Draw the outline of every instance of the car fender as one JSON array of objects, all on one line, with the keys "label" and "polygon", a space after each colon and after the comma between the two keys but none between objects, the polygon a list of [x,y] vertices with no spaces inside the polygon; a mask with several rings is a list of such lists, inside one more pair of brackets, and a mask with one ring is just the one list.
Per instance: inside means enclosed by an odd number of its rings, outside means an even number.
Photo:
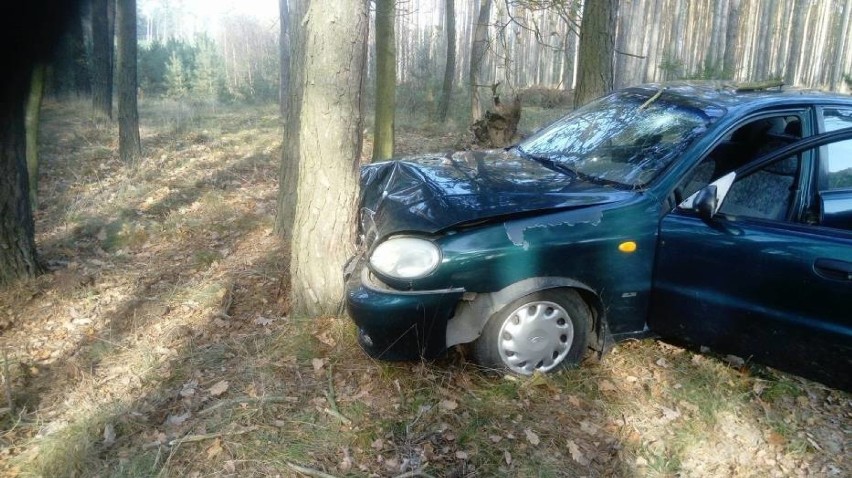
[{"label": "car fender", "polygon": [[486,323],[491,316],[513,301],[531,293],[554,288],[571,288],[577,290],[590,307],[594,323],[590,329],[589,345],[596,350],[603,351],[605,343],[612,342],[606,323],[605,309],[598,293],[588,285],[574,279],[562,277],[533,277],[516,282],[498,291],[489,293],[467,293],[459,303],[453,317],[447,324],[446,343],[447,347],[476,340],[481,334]]}]

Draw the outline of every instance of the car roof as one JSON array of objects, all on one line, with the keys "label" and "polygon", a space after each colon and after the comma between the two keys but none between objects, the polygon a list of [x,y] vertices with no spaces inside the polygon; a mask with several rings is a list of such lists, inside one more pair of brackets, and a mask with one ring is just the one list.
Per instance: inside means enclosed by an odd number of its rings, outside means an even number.
[{"label": "car roof", "polygon": [[761,88],[758,84],[747,84],[728,81],[710,80],[706,81],[684,81],[644,84],[628,88],[628,90],[640,91],[647,96],[654,95],[662,89],[666,97],[679,99],[687,103],[697,101],[729,110],[744,109],[751,109],[755,107],[791,104],[814,103],[852,105],[852,96],[829,92],[791,87],[778,86]]}]

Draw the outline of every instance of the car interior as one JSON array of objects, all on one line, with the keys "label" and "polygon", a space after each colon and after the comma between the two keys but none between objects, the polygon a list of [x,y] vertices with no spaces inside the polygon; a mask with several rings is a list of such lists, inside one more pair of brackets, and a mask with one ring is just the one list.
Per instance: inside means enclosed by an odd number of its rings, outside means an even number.
[{"label": "car interior", "polygon": [[[678,203],[716,179],[747,164],[751,161],[796,141],[802,137],[801,121],[798,116],[776,116],[756,120],[742,126],[733,131],[713,149],[691,175],[675,193]],[[719,211],[726,214],[773,220],[786,220],[797,184],[800,160],[799,156],[790,156],[736,180]]]}]

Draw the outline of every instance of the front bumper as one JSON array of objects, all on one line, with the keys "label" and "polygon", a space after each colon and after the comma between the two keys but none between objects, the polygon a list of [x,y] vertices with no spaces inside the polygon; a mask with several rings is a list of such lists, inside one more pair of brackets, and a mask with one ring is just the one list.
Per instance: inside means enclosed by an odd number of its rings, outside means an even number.
[{"label": "front bumper", "polygon": [[465,290],[459,288],[427,291],[403,291],[392,289],[374,279],[361,257],[353,257],[344,268],[344,279],[346,283],[346,302],[348,313],[358,327],[358,342],[369,356],[386,360],[412,360],[441,356],[446,350],[446,326]]}]

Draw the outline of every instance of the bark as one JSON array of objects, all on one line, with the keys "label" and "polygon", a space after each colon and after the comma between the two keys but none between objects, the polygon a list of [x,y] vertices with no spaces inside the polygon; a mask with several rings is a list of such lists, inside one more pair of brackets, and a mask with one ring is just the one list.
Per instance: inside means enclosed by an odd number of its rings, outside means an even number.
[{"label": "bark", "polygon": [[0,285],[9,284],[18,279],[35,276],[39,270],[34,237],[34,224],[29,199],[29,191],[26,161],[25,113],[24,108],[29,85],[29,74],[16,72],[4,79],[5,90],[3,99],[0,103]]},{"label": "bark", "polygon": [[27,166],[29,191],[31,207],[33,210],[37,209],[37,197],[39,166],[38,143],[38,136],[40,116],[40,111],[44,89],[46,66],[42,63],[34,65],[29,94],[26,106],[25,118],[26,138],[26,162]]},{"label": "bark", "polygon": [[290,58],[291,44],[289,22],[290,18],[288,0],[279,0],[279,23],[280,27],[279,40],[279,65],[280,71],[279,94],[279,106],[282,117],[286,117],[287,111],[287,93],[289,89],[290,75]]},{"label": "bark", "polygon": [[319,1],[311,2],[305,23],[305,38],[304,51],[297,52],[305,59],[302,81],[299,139],[300,154],[296,211],[290,250],[291,299],[294,313],[312,316],[336,314],[342,312],[343,284],[340,278],[340,266],[353,254],[356,235],[355,219],[363,125],[362,100],[369,16],[367,0],[337,0],[333,2]]},{"label": "bark", "polygon": [[737,68],[737,58],[739,25],[740,15],[740,0],[731,0],[728,16],[727,27],[725,37],[725,48],[723,58],[723,70],[729,73],[732,78],[736,77],[738,73]]},{"label": "bark", "polygon": [[112,119],[112,66],[111,62],[112,54],[113,38],[109,33],[109,6],[110,0],[92,0],[92,51],[91,66],[93,78],[92,93],[93,106],[96,117]]},{"label": "bark", "polygon": [[492,0],[480,0],[479,9],[479,13],[474,31],[474,37],[471,49],[471,55],[469,79],[471,95],[471,123],[475,122],[481,118],[482,114],[482,110],[480,96],[480,70],[487,50],[488,42],[488,25],[492,4]]},{"label": "bark", "polygon": [[395,19],[395,0],[377,0],[375,18],[376,29],[375,33],[376,49],[376,97],[374,129],[373,161],[392,158],[394,147],[395,111],[396,105],[396,61],[394,25]]},{"label": "bark", "polygon": [[288,243],[291,239],[296,212],[300,157],[300,139],[302,100],[305,80],[304,75],[305,25],[304,21],[310,4],[310,0],[289,0],[289,14],[288,25],[290,37],[291,54],[289,60],[290,79],[287,94],[287,114],[285,118],[281,165],[279,172],[278,212],[276,216],[275,231]]},{"label": "bark", "polygon": [[0,15],[0,45],[7,47],[0,50],[0,62],[4,67],[4,73],[0,77],[0,284],[8,284],[22,278],[31,277],[39,272],[34,235],[34,223],[29,201],[29,189],[26,163],[25,104],[28,97],[33,65],[47,61],[54,50],[56,42],[65,31],[69,22],[79,19],[79,12],[73,2],[51,2],[43,0],[16,3],[15,15]]},{"label": "bark", "polygon": [[613,0],[586,1],[583,10],[579,50],[578,79],[574,99],[574,107],[577,108],[611,91],[613,87],[613,54],[618,0]]},{"label": "bark", "polygon": [[850,12],[852,12],[852,0],[846,0],[843,9],[843,14],[840,22],[837,26],[838,30],[835,36],[835,57],[831,67],[831,73],[830,82],[832,90],[836,90],[842,80],[843,72],[843,59],[849,45],[850,25]]},{"label": "bark", "polygon": [[127,164],[134,164],[141,155],[137,101],[137,49],[136,0],[118,0],[116,15],[118,43],[118,88],[119,144],[119,153],[121,160]]},{"label": "bark", "polygon": [[456,53],[456,34],[455,21],[454,0],[446,0],[445,17],[445,28],[447,36],[447,48],[445,69],[442,90],[442,94],[437,113],[438,119],[442,122],[446,120],[449,105],[453,87],[453,80],[455,75]]}]

